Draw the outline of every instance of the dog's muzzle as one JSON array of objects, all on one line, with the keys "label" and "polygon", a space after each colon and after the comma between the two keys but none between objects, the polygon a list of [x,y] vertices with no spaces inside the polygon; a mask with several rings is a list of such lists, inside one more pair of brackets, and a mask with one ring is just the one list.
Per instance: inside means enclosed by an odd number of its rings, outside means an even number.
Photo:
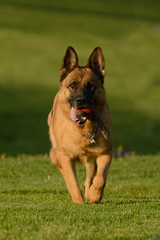
[{"label": "dog's muzzle", "polygon": [[80,125],[85,123],[88,117],[93,111],[93,107],[88,108],[84,108],[80,109],[79,108],[77,109],[73,107],[71,109],[71,119],[74,121],[78,124],[80,124]]}]

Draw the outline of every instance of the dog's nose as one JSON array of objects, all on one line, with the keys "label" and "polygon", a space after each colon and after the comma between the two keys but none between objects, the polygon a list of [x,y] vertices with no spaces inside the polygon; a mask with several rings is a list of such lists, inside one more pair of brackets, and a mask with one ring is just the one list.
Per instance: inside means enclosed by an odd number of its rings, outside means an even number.
[{"label": "dog's nose", "polygon": [[84,104],[86,100],[84,96],[80,96],[80,95],[76,97],[76,101],[77,105],[83,105]]}]

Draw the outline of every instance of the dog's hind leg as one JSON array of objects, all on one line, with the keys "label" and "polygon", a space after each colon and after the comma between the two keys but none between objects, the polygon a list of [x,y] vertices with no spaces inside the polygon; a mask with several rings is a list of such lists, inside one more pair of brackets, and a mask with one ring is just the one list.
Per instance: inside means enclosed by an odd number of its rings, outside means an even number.
[{"label": "dog's hind leg", "polygon": [[85,163],[86,173],[86,179],[84,184],[85,190],[85,198],[88,199],[89,199],[89,190],[92,183],[92,181],[96,171],[96,163],[95,159],[93,160],[88,161]]},{"label": "dog's hind leg", "polygon": [[50,152],[50,156],[52,163],[56,165],[60,171],[60,172],[62,175],[63,176],[62,168],[59,158],[58,158],[56,149],[52,148]]},{"label": "dog's hind leg", "polygon": [[97,173],[90,188],[89,195],[90,204],[91,203],[98,203],[102,199],[105,185],[106,183],[107,176],[107,172],[110,166],[112,157],[112,152],[110,152],[103,155],[100,155],[97,159]]}]

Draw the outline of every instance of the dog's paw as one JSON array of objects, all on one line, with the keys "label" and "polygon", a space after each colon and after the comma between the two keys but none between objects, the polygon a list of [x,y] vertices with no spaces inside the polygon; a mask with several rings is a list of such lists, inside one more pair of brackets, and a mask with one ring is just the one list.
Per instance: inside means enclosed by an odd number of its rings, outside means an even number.
[{"label": "dog's paw", "polygon": [[89,197],[90,203],[99,203],[101,200],[102,199],[105,185],[105,179],[102,177],[100,177],[96,176],[93,182],[93,183],[90,188],[89,193]]},{"label": "dog's paw", "polygon": [[99,203],[101,200],[103,196],[103,191],[102,187],[101,189],[96,187],[92,184],[91,188],[90,186],[89,197],[89,201],[91,204],[95,203]]},{"label": "dog's paw", "polygon": [[80,197],[78,198],[72,197],[72,199],[73,203],[80,204],[84,204],[85,202],[83,198],[84,197]]}]

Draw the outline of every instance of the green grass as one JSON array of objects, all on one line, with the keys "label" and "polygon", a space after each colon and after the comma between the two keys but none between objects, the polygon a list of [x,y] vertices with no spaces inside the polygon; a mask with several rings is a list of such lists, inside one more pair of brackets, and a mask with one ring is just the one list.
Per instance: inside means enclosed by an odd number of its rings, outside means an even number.
[{"label": "green grass", "polygon": [[[67,0],[52,1],[48,0],[0,0],[0,153],[7,153],[10,157],[0,156],[0,239],[35,239],[97,239],[149,239],[156,240],[160,238],[159,183],[160,172],[159,163],[160,121],[160,96],[159,92],[160,82],[160,59],[159,55],[160,39],[160,3],[156,0],[114,0],[110,1],[100,0]],[[53,99],[59,87],[59,71],[64,54],[68,45],[72,45],[77,51],[81,65],[85,65],[92,50],[97,46],[102,46],[106,61],[106,72],[105,87],[112,116],[112,126],[115,143],[115,148],[122,145],[124,149],[130,149],[139,154],[125,159],[114,159],[110,170],[105,193],[102,203],[95,205],[79,205],[73,204],[66,190],[65,184],[56,167],[51,165],[47,156],[18,155],[18,157],[12,157],[20,153],[33,154],[49,152],[50,144],[48,138],[47,115],[52,105]],[[83,167],[78,165],[78,178],[82,190],[85,176]]]},{"label": "green grass", "polygon": [[[91,239],[138,239],[160,239],[160,229],[159,225],[160,219],[160,195],[159,191],[160,187],[160,168],[159,161],[160,155],[150,156],[134,156],[124,159],[113,159],[109,174],[104,196],[101,203],[97,205],[92,205],[88,204],[83,205],[79,205],[72,203],[63,180],[56,166],[50,164],[48,156],[27,156],[23,155],[16,158],[12,157],[7,158],[1,157],[0,162],[0,236],[0,240],[7,239],[14,240],[19,239],[28,240],[32,239],[36,240],[47,239],[82,239],[86,240]],[[85,179],[85,172],[83,166],[78,164],[77,167],[79,181],[81,189],[83,189],[83,183]]]},{"label": "green grass", "polygon": [[47,153],[50,145],[48,139],[48,128],[46,123],[47,115],[52,105],[52,101],[59,86],[59,70],[63,56],[68,45],[72,45],[77,51],[82,65],[86,64],[89,55],[96,46],[101,46],[105,55],[107,72],[105,86],[110,107],[112,113],[113,131],[115,142],[115,148],[122,144],[124,148],[129,148],[141,154],[151,153],[156,154],[159,150],[160,122],[160,96],[159,92],[160,80],[160,59],[158,50],[160,46],[160,19],[159,12],[160,4],[157,0],[135,1],[120,0],[108,1],[101,0],[97,1],[74,1],[26,0],[0,0],[0,118],[0,152],[9,154],[26,153]]}]

